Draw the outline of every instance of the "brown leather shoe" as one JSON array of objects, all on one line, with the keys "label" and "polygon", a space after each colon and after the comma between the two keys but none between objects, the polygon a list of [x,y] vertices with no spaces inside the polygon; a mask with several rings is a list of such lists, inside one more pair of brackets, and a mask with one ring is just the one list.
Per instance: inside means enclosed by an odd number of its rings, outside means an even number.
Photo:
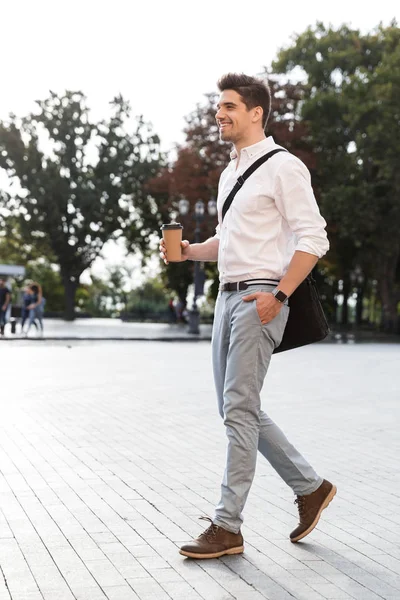
[{"label": "brown leather shoe", "polygon": [[215,525],[209,517],[200,517],[204,520],[210,521],[211,525],[196,539],[182,546],[179,553],[189,558],[204,559],[217,558],[226,555],[240,554],[244,552],[243,538],[240,532],[236,534],[228,531],[220,526]]},{"label": "brown leather shoe", "polygon": [[327,480],[323,480],[322,484],[316,491],[309,495],[301,496],[297,496],[295,502],[298,506],[300,521],[298,525],[290,535],[291,542],[297,542],[309,534],[316,526],[320,518],[322,512],[329,504],[337,492],[337,488]]}]

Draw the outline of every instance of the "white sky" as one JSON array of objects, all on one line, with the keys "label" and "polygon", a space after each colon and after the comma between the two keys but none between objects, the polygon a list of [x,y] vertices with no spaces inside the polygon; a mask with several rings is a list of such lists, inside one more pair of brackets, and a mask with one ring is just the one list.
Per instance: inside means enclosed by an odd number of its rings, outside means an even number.
[{"label": "white sky", "polygon": [[[332,3],[319,0],[288,0],[278,3],[265,0],[240,1],[184,0],[112,0],[70,0],[62,2],[55,0],[14,0],[6,4],[4,0],[0,6],[1,31],[0,42],[0,119],[6,118],[10,111],[22,116],[33,108],[35,99],[45,98],[50,90],[61,93],[66,89],[83,90],[97,118],[107,115],[108,103],[119,91],[132,103],[133,115],[143,114],[145,119],[152,122],[156,133],[160,134],[163,149],[168,150],[177,142],[183,142],[184,116],[191,112],[204,93],[214,91],[217,78],[227,71],[242,71],[248,74],[259,74],[274,58],[279,48],[289,45],[294,33],[300,33],[318,21],[337,26],[345,22],[365,32],[371,30],[381,21],[386,25],[395,17],[400,23],[400,2],[392,0],[385,0],[375,3],[358,0],[337,0]],[[120,252],[109,260],[119,260]]]}]

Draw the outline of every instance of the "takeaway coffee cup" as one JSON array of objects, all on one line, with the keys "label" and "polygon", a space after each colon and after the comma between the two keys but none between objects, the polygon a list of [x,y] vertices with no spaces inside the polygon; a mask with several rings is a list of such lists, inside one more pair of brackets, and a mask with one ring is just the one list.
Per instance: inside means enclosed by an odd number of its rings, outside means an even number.
[{"label": "takeaway coffee cup", "polygon": [[183,227],[180,223],[172,222],[168,224],[163,224],[161,227],[162,233],[166,248],[167,258],[168,262],[180,262],[182,259],[182,250],[181,246],[182,236],[182,231]]}]

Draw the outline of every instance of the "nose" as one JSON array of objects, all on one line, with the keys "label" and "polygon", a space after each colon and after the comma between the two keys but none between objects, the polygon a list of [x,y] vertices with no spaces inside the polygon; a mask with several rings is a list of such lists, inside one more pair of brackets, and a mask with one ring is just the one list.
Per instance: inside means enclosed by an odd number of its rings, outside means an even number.
[{"label": "nose", "polygon": [[216,120],[222,120],[223,118],[223,112],[222,107],[218,109],[216,114],[215,117]]}]

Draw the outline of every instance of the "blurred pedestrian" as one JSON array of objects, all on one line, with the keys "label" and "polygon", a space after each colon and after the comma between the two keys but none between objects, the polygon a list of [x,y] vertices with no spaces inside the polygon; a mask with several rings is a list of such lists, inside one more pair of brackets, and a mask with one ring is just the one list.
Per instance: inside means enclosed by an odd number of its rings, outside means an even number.
[{"label": "blurred pedestrian", "polygon": [[9,304],[11,300],[11,293],[10,289],[6,286],[6,282],[2,277],[0,280],[0,335],[3,336],[4,334],[4,330],[6,322],[6,318],[7,310]]},{"label": "blurred pedestrian", "polygon": [[29,315],[28,329],[27,330],[26,335],[28,335],[31,325],[35,323],[36,319],[39,325],[40,333],[43,334],[43,318],[45,302],[46,302],[42,292],[42,288],[40,284],[34,281],[30,286],[30,290],[32,295],[32,302],[28,305]]},{"label": "blurred pedestrian", "polygon": [[186,302],[185,302],[180,298],[178,298],[178,300],[176,304],[176,319],[178,323],[187,323],[187,319]]},{"label": "blurred pedestrian", "polygon": [[[29,307],[33,302],[33,293],[30,287],[30,285],[26,285],[22,298],[21,315],[21,333],[24,333],[24,328],[25,324],[29,317]],[[36,321],[33,321],[33,325],[37,328]]]},{"label": "blurred pedestrian", "polygon": [[177,319],[175,307],[174,303],[174,299],[171,297],[169,300],[168,304],[169,320],[172,323],[176,323]]}]

